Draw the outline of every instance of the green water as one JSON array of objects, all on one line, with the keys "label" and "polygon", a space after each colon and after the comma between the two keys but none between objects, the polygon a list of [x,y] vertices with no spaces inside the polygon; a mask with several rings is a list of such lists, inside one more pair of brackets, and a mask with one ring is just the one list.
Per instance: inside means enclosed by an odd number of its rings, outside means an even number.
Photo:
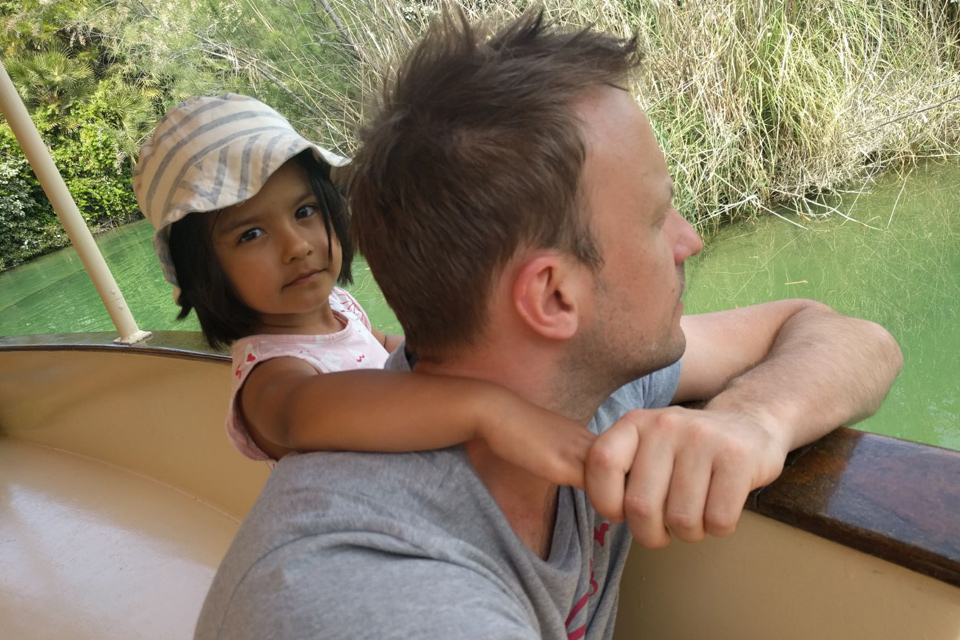
[{"label": "green water", "polygon": [[685,300],[686,311],[694,313],[748,305],[770,300],[797,297],[819,299],[841,312],[873,320],[887,328],[898,339],[904,354],[904,368],[879,413],[856,426],[865,430],[960,450],[960,223],[960,167],[942,164],[913,171],[906,180],[890,178],[871,186],[869,194],[844,194],[840,202],[829,203],[856,222],[836,214],[823,218],[789,215],[786,220],[770,216],[724,229],[701,255],[687,263],[688,291]]},{"label": "green water", "polygon": [[[43,257],[8,272],[0,273],[0,335],[106,331],[115,331],[114,327],[76,253],[71,247]],[[165,281],[151,244],[153,228],[144,220],[120,228],[97,237],[96,241],[140,327],[144,329],[200,331],[194,314],[182,321],[175,320],[179,308],[173,303],[172,288]],[[370,316],[375,325],[387,332],[400,333],[399,323],[385,302],[365,262],[360,258],[355,261],[353,269],[355,284],[349,288]]]},{"label": "green water", "polygon": [[[960,450],[960,273],[960,166],[927,166],[902,179],[889,179],[870,187],[870,194],[847,194],[830,204],[857,222],[835,215],[823,218],[786,215],[804,229],[774,216],[725,228],[701,255],[688,261],[687,311],[695,313],[791,297],[807,297],[822,300],[842,312],[878,321],[900,340],[905,358],[904,370],[879,413],[857,426],[866,430]],[[0,335],[114,330],[73,249],[66,249],[0,275]],[[198,330],[194,318],[178,323],[169,285],[164,282],[150,243],[151,227],[144,221],[98,237],[97,241],[141,327],[156,330]],[[353,271],[358,283],[351,288],[376,325],[386,331],[399,333],[399,327],[362,260],[358,260]]]}]

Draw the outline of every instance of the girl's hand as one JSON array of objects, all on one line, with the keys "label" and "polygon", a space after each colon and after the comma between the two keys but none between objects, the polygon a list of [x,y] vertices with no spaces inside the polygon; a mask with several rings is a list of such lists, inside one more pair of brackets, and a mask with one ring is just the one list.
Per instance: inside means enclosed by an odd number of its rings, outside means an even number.
[{"label": "girl's hand", "polygon": [[583,425],[561,415],[535,405],[510,394],[509,400],[505,398],[495,405],[501,409],[493,414],[489,414],[481,426],[479,435],[496,455],[554,484],[585,488],[585,464],[588,452],[597,437]]}]

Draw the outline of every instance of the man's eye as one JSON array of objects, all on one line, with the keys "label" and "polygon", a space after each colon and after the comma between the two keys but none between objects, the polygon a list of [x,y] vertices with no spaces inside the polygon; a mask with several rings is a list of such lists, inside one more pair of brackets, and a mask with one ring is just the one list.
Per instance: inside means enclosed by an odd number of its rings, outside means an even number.
[{"label": "man's eye", "polygon": [[298,208],[295,215],[296,219],[302,219],[311,216],[315,213],[317,208],[313,205],[305,205],[299,208]]},{"label": "man's eye", "polygon": [[258,228],[253,228],[245,231],[240,235],[237,241],[238,244],[249,242],[259,237],[263,234],[262,230]]}]

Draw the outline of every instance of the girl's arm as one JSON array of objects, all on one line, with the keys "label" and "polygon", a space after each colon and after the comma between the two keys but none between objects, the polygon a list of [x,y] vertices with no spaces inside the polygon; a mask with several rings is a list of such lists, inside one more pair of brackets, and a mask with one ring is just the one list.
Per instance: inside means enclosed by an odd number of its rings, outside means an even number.
[{"label": "girl's arm", "polygon": [[290,451],[354,451],[401,452],[444,448],[482,437],[497,455],[553,483],[582,487],[584,461],[595,436],[579,423],[535,405],[494,384],[466,378],[370,369],[321,374],[299,358],[281,357],[258,364],[248,376],[240,392],[241,407],[255,444],[277,460]]},{"label": "girl's arm", "polygon": [[384,347],[387,352],[391,353],[404,343],[404,335],[388,334],[372,328],[372,334]]}]

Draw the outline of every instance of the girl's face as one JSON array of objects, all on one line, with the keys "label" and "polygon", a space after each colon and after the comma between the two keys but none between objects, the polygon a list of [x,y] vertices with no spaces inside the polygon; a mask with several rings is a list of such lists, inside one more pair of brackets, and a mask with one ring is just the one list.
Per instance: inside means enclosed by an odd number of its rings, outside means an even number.
[{"label": "girl's face", "polygon": [[330,333],[336,322],[329,307],[328,297],[341,271],[341,249],[336,237],[332,238],[332,252],[328,258],[329,238],[324,226],[320,202],[311,187],[305,170],[292,159],[271,175],[260,191],[246,202],[223,209],[218,215],[211,216],[211,233],[214,252],[221,268],[243,302],[259,313],[263,332]]}]

